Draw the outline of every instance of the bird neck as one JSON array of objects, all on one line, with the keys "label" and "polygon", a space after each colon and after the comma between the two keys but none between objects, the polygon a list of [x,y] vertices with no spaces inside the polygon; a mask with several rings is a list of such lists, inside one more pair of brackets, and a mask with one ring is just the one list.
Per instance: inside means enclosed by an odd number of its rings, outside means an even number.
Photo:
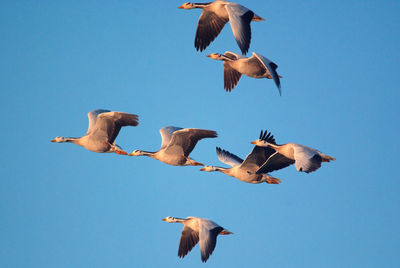
[{"label": "bird neck", "polygon": [[184,223],[186,220],[186,219],[179,218],[175,218],[170,222]]},{"label": "bird neck", "polygon": [[154,158],[156,153],[157,152],[142,151],[140,151],[140,155],[144,156],[148,156]]},{"label": "bird neck", "polygon": [[204,8],[210,5],[212,3],[191,3],[193,4],[192,8]]},{"label": "bird neck", "polygon": [[65,142],[69,142],[74,143],[80,145],[80,138],[72,137],[65,137],[64,143]]}]

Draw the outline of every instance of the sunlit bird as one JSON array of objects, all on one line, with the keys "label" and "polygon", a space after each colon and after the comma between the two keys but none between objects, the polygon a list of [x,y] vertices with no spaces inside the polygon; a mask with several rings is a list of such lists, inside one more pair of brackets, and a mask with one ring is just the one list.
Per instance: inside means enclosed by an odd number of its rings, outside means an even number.
[{"label": "sunlit bird", "polygon": [[215,2],[203,3],[191,3],[189,2],[182,5],[178,8],[189,9],[199,8],[203,9],[202,13],[199,19],[195,39],[195,48],[198,50],[203,51],[219,34],[227,22],[230,21],[233,34],[244,56],[246,54],[249,48],[251,39],[251,32],[250,21],[260,21],[265,20],[254,13],[254,12],[239,4],[226,1],[213,1]]},{"label": "sunlit bird", "polygon": [[262,146],[273,149],[275,151],[260,168],[257,172],[260,173],[266,172],[270,172],[274,170],[279,169],[282,165],[287,166],[294,163],[297,170],[298,171],[309,173],[314,171],[321,167],[321,162],[328,162],[336,160],[335,158],[324,154],[318,150],[302,145],[294,143],[289,143],[281,145],[278,145],[265,140],[259,139],[250,143],[254,144],[258,146]]},{"label": "sunlit bird", "polygon": [[157,152],[150,152],[138,150],[133,151],[129,156],[148,156],[170,165],[184,166],[191,165],[199,166],[203,166],[203,164],[199,162],[195,161],[188,156],[193,150],[199,140],[206,138],[217,138],[217,132],[209,130],[190,128],[183,129],[179,127],[168,126],[160,129],[160,133],[162,138],[162,142],[161,147]]},{"label": "sunlit bird", "polygon": [[[281,182],[281,180],[273,177],[268,174],[261,174],[256,172],[260,167],[276,150],[264,147],[254,146],[252,153],[248,154],[245,160],[243,160],[237,156],[225,150],[223,150],[217,147],[216,149],[217,151],[218,159],[222,162],[233,167],[228,168],[213,166],[206,166],[199,170],[203,171],[218,171],[230,176],[234,177],[244,182],[256,184],[264,182],[271,184],[277,184]],[[275,144],[275,139],[270,133],[261,131],[260,136],[260,140],[264,140]]]},{"label": "sunlit bird", "polygon": [[283,78],[277,73],[276,69],[279,67],[273,62],[259,54],[254,52],[252,56],[248,58],[232,52],[227,51],[224,55],[217,53],[213,53],[206,56],[214,59],[223,61],[224,87],[228,92],[232,91],[234,87],[238,84],[242,74],[250,77],[257,78],[262,78],[273,79],[278,89],[280,96],[281,94],[281,89],[280,78]]},{"label": "sunlit bird", "polygon": [[99,110],[94,110],[88,113],[89,123],[88,129],[86,134],[80,138],[66,137],[57,137],[50,141],[59,143],[66,142],[70,142],[81,146],[91,151],[101,153],[107,153],[114,152],[118,154],[122,154],[126,155],[128,154],[115,144],[115,140],[118,135],[121,128],[127,126],[138,126],[138,116],[134,114],[130,114],[121,112],[112,112],[108,110],[98,109]]},{"label": "sunlit bird", "polygon": [[171,223],[179,222],[184,224],[180,240],[178,255],[181,258],[185,257],[199,241],[200,243],[201,258],[202,262],[206,262],[215,249],[217,237],[219,235],[228,235],[233,233],[227,230],[215,223],[208,219],[195,217],[188,217],[185,219],[171,217],[167,217],[161,220]]}]

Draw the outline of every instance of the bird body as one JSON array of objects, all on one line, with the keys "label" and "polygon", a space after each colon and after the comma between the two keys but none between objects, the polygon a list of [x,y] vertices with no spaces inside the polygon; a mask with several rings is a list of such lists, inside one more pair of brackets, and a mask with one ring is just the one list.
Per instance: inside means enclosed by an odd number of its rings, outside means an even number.
[{"label": "bird body", "polygon": [[258,145],[271,148],[275,150],[276,152],[270,156],[260,169],[264,171],[271,169],[271,167],[280,161],[288,161],[292,160],[292,163],[294,163],[297,171],[302,171],[308,173],[312,172],[316,170],[321,167],[321,162],[328,162],[336,160],[335,158],[325,154],[315,149],[302,145],[294,143],[287,143],[282,145],[272,144],[265,141],[257,140],[251,143]]},{"label": "bird body", "polygon": [[[260,173],[256,173],[256,172],[264,162],[268,159],[270,155],[274,153],[274,150],[269,148],[263,147],[255,146],[250,154],[248,154],[245,160],[243,160],[237,156],[225,150],[223,150],[217,147],[216,149],[217,151],[218,159],[222,162],[232,166],[231,168],[227,168],[212,166],[206,166],[199,170],[209,172],[214,171],[218,171],[230,176],[234,177],[244,182],[256,184],[264,182],[271,184],[279,184],[281,180],[273,177],[268,174]],[[274,138],[270,133],[261,131],[260,138],[262,140],[267,140],[274,143],[275,142]]]},{"label": "bird body", "polygon": [[217,37],[227,22],[229,21],[236,41],[244,55],[246,54],[249,48],[251,39],[251,32],[250,21],[258,21],[265,20],[254,13],[254,12],[239,4],[227,1],[217,0],[217,1],[206,3],[185,3],[178,8],[187,9],[201,8],[203,11],[199,19],[197,29],[196,31],[195,44],[196,49],[202,51]]},{"label": "bird body", "polygon": [[238,84],[242,74],[250,77],[257,78],[262,78],[273,79],[281,96],[281,92],[280,77],[276,70],[279,67],[274,63],[260,54],[253,52],[253,55],[251,57],[247,58],[235,53],[227,51],[224,55],[217,53],[213,53],[206,56],[213,59],[218,60],[224,61],[223,65],[224,81],[224,87],[228,92],[232,91],[234,87]]},{"label": "bird body", "polygon": [[118,154],[128,154],[115,144],[115,140],[118,135],[121,128],[125,126],[138,126],[138,117],[137,115],[120,112],[112,112],[107,110],[99,109],[88,113],[89,123],[87,134],[79,138],[65,137],[57,137],[50,141],[59,143],[68,142],[76,144],[85,148],[90,151],[101,153],[109,153],[114,152]]},{"label": "bird body", "polygon": [[181,258],[185,257],[192,249],[196,244],[200,242],[201,258],[202,262],[206,262],[215,249],[217,237],[219,235],[225,235],[232,234],[231,232],[225,229],[214,222],[208,219],[196,217],[187,217],[186,219],[171,217],[167,217],[161,220],[171,223],[176,223],[176,222],[184,224],[182,232],[179,246],[178,255]]},{"label": "bird body", "polygon": [[133,151],[129,156],[148,156],[165,163],[171,165],[181,166],[194,165],[203,165],[203,164],[194,160],[189,157],[189,155],[192,151],[196,145],[198,141],[204,138],[213,138],[217,137],[217,132],[210,130],[198,129],[190,128],[184,129],[177,127],[168,126],[160,129],[160,133],[162,137],[162,144],[160,149],[156,152],[150,152],[138,150]]}]

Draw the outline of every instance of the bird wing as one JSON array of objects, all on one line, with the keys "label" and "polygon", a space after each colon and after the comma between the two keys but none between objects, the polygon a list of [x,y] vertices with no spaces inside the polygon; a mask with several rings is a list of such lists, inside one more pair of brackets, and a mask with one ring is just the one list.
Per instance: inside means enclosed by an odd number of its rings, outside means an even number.
[{"label": "bird wing", "polygon": [[225,5],[225,7],[229,16],[229,20],[231,25],[232,31],[241,51],[244,56],[248,51],[251,39],[251,32],[250,23],[253,18],[254,14],[252,11],[236,3],[229,3]]},{"label": "bird wing", "polygon": [[222,149],[218,147],[216,147],[217,155],[219,160],[224,163],[233,167],[239,165],[243,162],[243,159],[233,154],[228,151]]},{"label": "bird wing", "polygon": [[298,171],[303,171],[307,173],[313,172],[314,171],[321,167],[321,161],[322,159],[318,152],[308,147],[299,145],[295,145],[297,146],[294,146],[294,150],[295,166]]},{"label": "bird wing", "polygon": [[167,126],[160,129],[160,132],[162,139],[161,149],[165,148],[169,143],[171,139],[173,132],[183,129],[183,128],[171,126]]},{"label": "bird wing", "polygon": [[253,56],[254,56],[259,59],[259,60],[264,66],[268,71],[272,77],[277,87],[280,94],[281,96],[281,88],[279,76],[276,70],[278,67],[275,63],[266,58],[261,55],[257,54],[258,53],[253,52]]},{"label": "bird wing", "polygon": [[201,258],[202,262],[206,262],[214,250],[216,245],[217,236],[223,229],[222,227],[209,220],[203,219],[200,221],[199,232],[200,244]]},{"label": "bird wing", "polygon": [[179,257],[182,258],[188,254],[192,249],[199,241],[199,233],[195,231],[186,225],[185,225],[182,231],[179,247],[178,254]]},{"label": "bird wing", "polygon": [[175,152],[183,150],[183,155],[188,156],[192,152],[198,141],[204,138],[213,138],[217,137],[217,132],[210,130],[187,128],[188,129],[183,129],[173,132],[172,137],[169,143],[165,149],[165,152],[174,154]]},{"label": "bird wing", "polygon": [[202,51],[216,38],[223,28],[228,21],[228,19],[222,18],[212,11],[208,10],[205,7],[199,19],[195,39],[195,49]]},{"label": "bird wing", "polygon": [[295,161],[286,157],[281,154],[277,152],[275,152],[268,158],[256,172],[256,174],[261,174],[271,172],[277,170],[282,169],[294,163],[295,163]]},{"label": "bird wing", "polygon": [[87,133],[85,134],[89,134],[89,132],[93,129],[95,125],[97,120],[97,116],[102,113],[110,112],[110,110],[101,109],[97,109],[97,110],[90,111],[88,114],[89,123]]},{"label": "bird wing", "polygon": [[[259,168],[275,151],[275,150],[268,147],[266,147],[254,146],[253,150],[247,155],[245,159],[241,165],[243,167],[247,165],[255,165]],[[274,137],[270,132],[266,131],[261,131],[259,138],[259,139],[264,140],[270,143],[275,144],[276,144],[275,141]]]},{"label": "bird wing", "polygon": [[228,92],[232,91],[232,89],[236,86],[240,79],[242,74],[231,67],[231,65],[229,61],[224,61],[223,64],[224,85],[225,90]]},{"label": "bird wing", "polygon": [[120,112],[109,112],[103,113],[97,116],[97,120],[96,124],[92,130],[91,135],[99,139],[106,139],[109,143],[113,144],[121,128],[125,126],[134,126],[138,125],[138,117],[137,115]]}]

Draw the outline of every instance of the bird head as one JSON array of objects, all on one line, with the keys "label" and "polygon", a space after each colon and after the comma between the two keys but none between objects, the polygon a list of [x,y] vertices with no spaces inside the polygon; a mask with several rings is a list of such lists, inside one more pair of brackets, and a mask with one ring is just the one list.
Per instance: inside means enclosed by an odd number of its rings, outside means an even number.
[{"label": "bird head", "polygon": [[51,140],[51,142],[55,142],[59,143],[66,142],[66,138],[58,136],[58,137],[55,138]]},{"label": "bird head", "polygon": [[209,172],[216,171],[216,168],[213,166],[205,166],[199,170],[202,171],[208,171]]},{"label": "bird head", "polygon": [[143,151],[139,150],[134,150],[133,152],[128,155],[131,156],[139,156],[143,155]]},{"label": "bird head", "polygon": [[207,57],[217,60],[223,60],[223,55],[222,55],[218,53],[214,53],[207,55]]},{"label": "bird head", "polygon": [[176,218],[169,216],[167,217],[162,219],[162,221],[165,221],[171,223],[172,222],[176,222]]},{"label": "bird head", "polygon": [[190,2],[187,2],[182,5],[177,8],[184,9],[192,9],[194,8],[194,4]]},{"label": "bird head", "polygon": [[251,143],[257,145],[255,146],[266,147],[268,146],[268,143],[265,141],[260,139],[256,140],[251,142]]}]

